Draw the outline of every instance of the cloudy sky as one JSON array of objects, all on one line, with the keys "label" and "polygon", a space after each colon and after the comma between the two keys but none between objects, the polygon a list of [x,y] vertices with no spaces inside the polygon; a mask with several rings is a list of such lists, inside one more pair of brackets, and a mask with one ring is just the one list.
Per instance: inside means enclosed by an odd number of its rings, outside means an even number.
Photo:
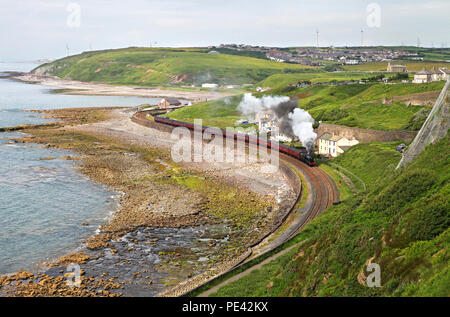
[{"label": "cloudy sky", "polygon": [[138,46],[205,46],[226,43],[240,43],[273,46],[297,46],[316,45],[316,29],[319,29],[319,41],[321,46],[360,45],[362,28],[364,32],[364,45],[416,45],[419,37],[422,46],[450,46],[450,0],[368,0],[341,0],[337,1],[311,0],[112,0],[77,0],[73,1],[55,0],[0,0],[0,61],[27,60],[49,57],[53,58],[65,56],[67,44],[72,55],[86,50]]}]

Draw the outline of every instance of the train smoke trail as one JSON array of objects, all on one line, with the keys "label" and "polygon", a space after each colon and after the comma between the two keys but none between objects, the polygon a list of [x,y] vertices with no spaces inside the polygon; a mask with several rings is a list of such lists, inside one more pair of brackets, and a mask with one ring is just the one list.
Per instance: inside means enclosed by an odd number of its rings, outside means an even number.
[{"label": "train smoke trail", "polygon": [[260,98],[255,97],[251,94],[247,92],[244,96],[237,109],[244,115],[248,117],[254,117],[255,113],[271,110],[275,115],[279,123],[280,132],[290,136],[296,136],[301,142],[303,146],[307,147],[308,152],[312,152],[317,135],[314,131],[313,126],[314,120],[310,114],[306,111],[297,107],[298,103],[297,99],[293,100],[286,96],[264,96]]}]

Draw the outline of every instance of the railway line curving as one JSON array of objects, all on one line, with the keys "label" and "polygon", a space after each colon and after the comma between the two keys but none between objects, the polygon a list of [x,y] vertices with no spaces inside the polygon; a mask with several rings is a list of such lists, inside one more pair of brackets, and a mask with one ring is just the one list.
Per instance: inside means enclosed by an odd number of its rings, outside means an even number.
[{"label": "railway line curving", "polygon": [[[307,182],[309,187],[309,196],[306,205],[300,209],[292,208],[291,213],[299,213],[298,220],[293,222],[285,232],[262,250],[265,250],[257,255],[260,256],[275,249],[295,237],[304,227],[308,223],[318,216],[324,210],[331,205],[339,202],[339,192],[333,180],[322,170],[318,167],[311,167],[299,160],[295,158],[280,152],[280,160],[285,162],[287,166],[294,168],[303,175]],[[206,272],[200,276],[194,277],[178,286],[159,295],[160,296],[184,296],[209,283],[238,268],[249,260],[252,255],[253,250],[259,246],[251,246],[249,250],[234,263],[229,263],[221,270],[214,272]],[[148,127],[168,131],[173,128],[163,124],[155,122],[147,118],[147,114],[138,111],[132,118],[132,122]],[[298,202],[303,191],[299,191],[299,196],[297,199]]]}]

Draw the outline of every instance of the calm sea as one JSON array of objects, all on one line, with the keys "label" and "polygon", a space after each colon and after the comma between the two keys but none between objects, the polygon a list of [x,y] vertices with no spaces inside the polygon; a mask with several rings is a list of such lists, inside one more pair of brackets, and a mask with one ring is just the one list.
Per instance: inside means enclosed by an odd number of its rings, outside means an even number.
[{"label": "calm sea", "polygon": [[[117,205],[116,194],[103,186],[89,180],[74,169],[76,163],[59,157],[74,154],[70,152],[56,149],[44,148],[37,144],[15,144],[8,139],[24,135],[19,133],[0,133],[0,273],[7,273],[22,269],[34,269],[37,262],[49,260],[76,250],[82,240],[93,234],[100,224],[104,222]],[[112,106],[135,106],[146,103],[154,104],[160,99],[134,97],[88,96],[52,94],[48,87],[0,78],[0,127],[11,126],[28,123],[41,123],[46,121],[37,113],[25,112],[23,110],[51,109],[73,107]],[[38,65],[22,63],[0,63],[0,71],[28,71]],[[41,160],[47,157],[54,157],[54,160]],[[88,222],[90,226],[82,226],[82,222]]]}]

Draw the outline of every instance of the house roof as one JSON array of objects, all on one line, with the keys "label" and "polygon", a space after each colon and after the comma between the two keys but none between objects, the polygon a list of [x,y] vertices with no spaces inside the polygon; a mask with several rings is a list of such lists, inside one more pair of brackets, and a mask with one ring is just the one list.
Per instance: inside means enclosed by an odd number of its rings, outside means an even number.
[{"label": "house roof", "polygon": [[321,139],[326,140],[330,140],[333,136],[332,134],[328,133],[324,133],[318,138]]},{"label": "house roof", "polygon": [[173,104],[181,104],[181,102],[177,99],[173,97],[168,97],[161,100],[161,101],[165,100],[166,101],[170,104],[172,105]]},{"label": "house roof", "polygon": [[335,135],[329,140],[331,141],[335,141],[336,142],[340,140],[341,138],[342,140],[342,137],[337,135]]},{"label": "house roof", "polygon": [[440,72],[433,67],[430,71],[431,74],[439,74]]},{"label": "house roof", "polygon": [[416,73],[416,75],[430,75],[431,73],[427,71],[424,69]]},{"label": "house roof", "polygon": [[346,151],[353,146],[338,146],[341,150],[345,152]]}]

